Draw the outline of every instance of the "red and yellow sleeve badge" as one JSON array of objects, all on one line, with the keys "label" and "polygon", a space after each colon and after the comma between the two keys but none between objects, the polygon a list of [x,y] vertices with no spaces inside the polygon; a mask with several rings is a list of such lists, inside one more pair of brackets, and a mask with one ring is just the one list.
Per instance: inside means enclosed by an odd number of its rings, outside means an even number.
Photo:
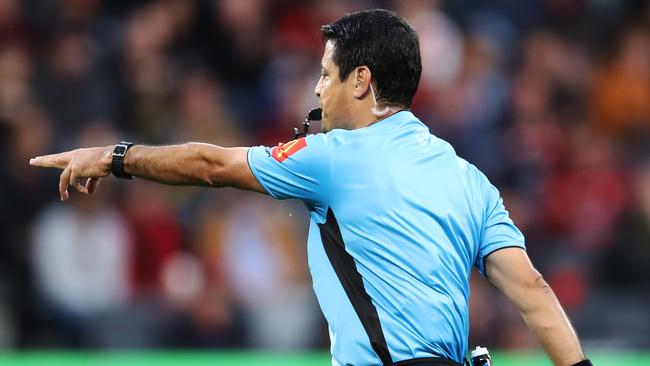
[{"label": "red and yellow sleeve badge", "polygon": [[271,154],[274,159],[281,163],[289,157],[294,154],[298,151],[307,146],[306,139],[304,137],[285,143],[280,143],[272,149]]}]

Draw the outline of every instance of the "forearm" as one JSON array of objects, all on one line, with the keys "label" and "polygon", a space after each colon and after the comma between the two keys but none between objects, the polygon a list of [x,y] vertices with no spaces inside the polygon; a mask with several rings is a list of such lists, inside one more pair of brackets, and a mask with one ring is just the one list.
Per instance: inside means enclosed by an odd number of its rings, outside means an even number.
[{"label": "forearm", "polygon": [[572,365],[586,358],[582,351],[578,338],[562,308],[550,287],[540,275],[531,285],[524,296],[519,297],[522,301],[517,305],[524,320],[541,344],[555,365],[564,366]]},{"label": "forearm", "polygon": [[126,173],[142,178],[166,184],[179,185],[222,186],[226,184],[219,179],[219,173],[227,164],[226,148],[200,143],[187,143],[182,145],[154,146],[136,145],[130,148],[124,159],[124,168]]},{"label": "forearm", "polygon": [[518,248],[504,248],[489,255],[486,260],[486,272],[489,276],[490,281],[498,287],[517,307],[527,325],[536,336],[555,365],[560,366],[571,366],[585,359],[578,339],[568,319],[553,292],[538,271],[534,269],[525,251]]}]

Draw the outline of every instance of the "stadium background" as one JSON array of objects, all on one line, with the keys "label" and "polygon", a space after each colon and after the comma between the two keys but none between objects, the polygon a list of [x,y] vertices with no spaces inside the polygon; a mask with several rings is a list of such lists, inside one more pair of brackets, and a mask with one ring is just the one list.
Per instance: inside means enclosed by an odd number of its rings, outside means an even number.
[{"label": "stadium background", "polygon": [[[452,142],[460,155],[477,164],[499,188],[515,222],[526,235],[530,256],[557,293],[591,356],[602,365],[650,364],[650,235],[650,5],[644,1],[594,0],[315,1],[261,0],[0,0],[0,364],[30,365],[243,364],[328,365],[326,326],[312,294],[305,256],[306,210],[296,202],[277,202],[257,194],[223,190],[168,187],[138,180],[121,182],[108,178],[94,197],[73,196],[69,203],[58,202],[56,172],[27,167],[28,158],[79,146],[111,144],[124,138],[154,144],[201,140],[228,146],[274,144],[291,139],[291,131],[318,102],[313,95],[323,46],[318,33],[319,26],[351,11],[377,6],[394,9],[409,20],[420,34],[424,73],[413,109],[434,133]],[[485,345],[496,351],[497,365],[549,365],[511,305],[478,275],[472,281],[470,345]]]}]

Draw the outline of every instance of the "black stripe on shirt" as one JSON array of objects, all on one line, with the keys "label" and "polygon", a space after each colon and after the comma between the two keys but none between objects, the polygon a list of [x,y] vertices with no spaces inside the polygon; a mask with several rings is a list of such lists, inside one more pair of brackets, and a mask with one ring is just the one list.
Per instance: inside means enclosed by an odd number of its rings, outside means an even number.
[{"label": "black stripe on shirt", "polygon": [[327,214],[325,223],[319,225],[322,242],[326,253],[332,266],[365,330],[369,338],[371,346],[381,361],[385,365],[393,365],[392,359],[383,333],[378,313],[369,295],[365,290],[362,277],[358,271],[353,257],[346,251],[339,225],[331,208],[329,208]]}]

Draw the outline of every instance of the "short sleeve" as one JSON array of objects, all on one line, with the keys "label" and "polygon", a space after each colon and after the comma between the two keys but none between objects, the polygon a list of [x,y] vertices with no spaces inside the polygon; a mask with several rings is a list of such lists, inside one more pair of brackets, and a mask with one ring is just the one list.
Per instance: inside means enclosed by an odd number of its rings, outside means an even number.
[{"label": "short sleeve", "polygon": [[486,193],[486,214],[484,227],[479,244],[478,253],[475,265],[482,274],[486,276],[485,267],[485,259],[492,253],[498,250],[510,247],[518,247],[525,250],[525,240],[523,235],[510,218],[498,190],[491,184],[491,183],[487,182]]},{"label": "short sleeve", "polygon": [[301,138],[273,147],[258,146],[250,148],[248,154],[248,164],[253,174],[264,189],[273,197],[277,199],[286,199],[290,198],[302,200],[309,204],[323,203],[329,183],[329,163],[330,159],[326,134],[317,134]]}]

